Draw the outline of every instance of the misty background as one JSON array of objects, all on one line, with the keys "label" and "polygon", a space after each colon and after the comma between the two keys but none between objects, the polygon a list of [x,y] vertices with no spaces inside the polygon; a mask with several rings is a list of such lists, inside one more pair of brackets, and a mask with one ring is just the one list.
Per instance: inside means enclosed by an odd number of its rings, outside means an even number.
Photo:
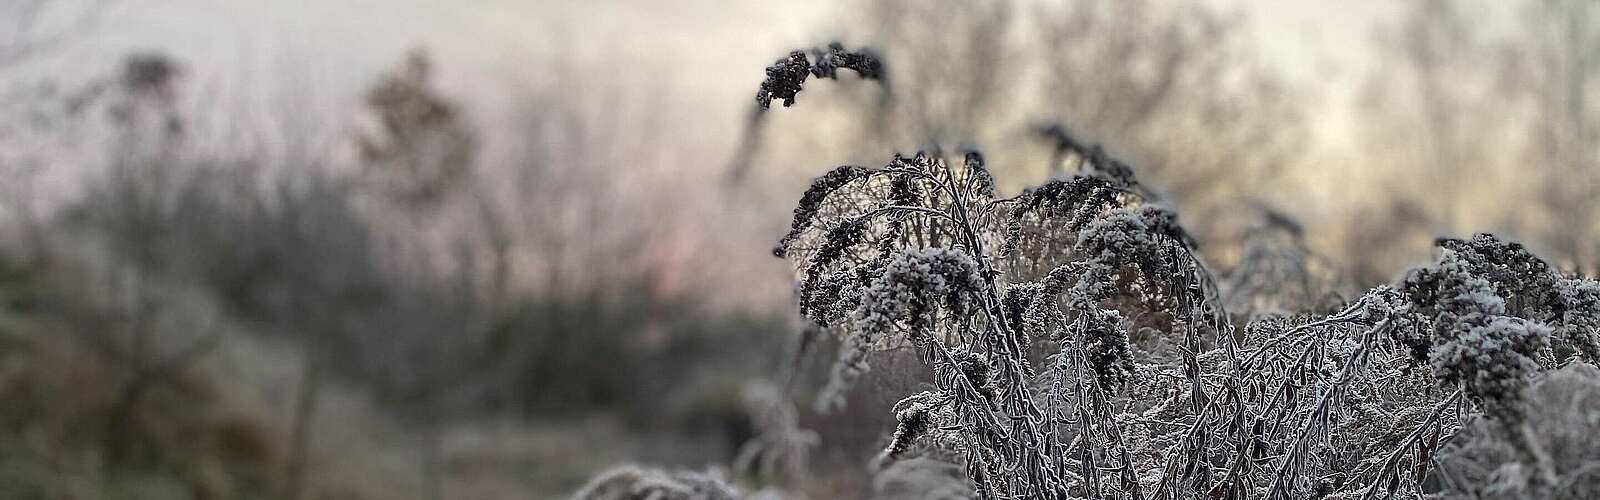
[{"label": "misty background", "polygon": [[[882,165],[894,152],[979,147],[1012,193],[1063,171],[1050,124],[1103,144],[1181,211],[1209,262],[1225,271],[1239,265],[1263,224],[1280,224],[1317,264],[1316,276],[1349,291],[1391,280],[1407,265],[1429,261],[1432,238],[1491,231],[1523,242],[1568,270],[1600,268],[1600,5],[1581,1],[1254,2],[1094,1],[566,2],[0,0],[0,402],[0,498],[541,498],[569,493],[598,470],[625,461],[698,468],[735,462],[775,390],[821,438],[796,460],[808,479],[750,477],[820,497],[860,497],[877,489],[865,464],[881,443],[895,389],[857,391],[844,413],[820,414],[807,404],[829,356],[795,357],[803,325],[793,312],[791,269],[770,252],[807,180],[838,164]],[[848,76],[809,85],[796,108],[753,114],[762,69],[790,51],[835,42],[878,50],[887,64],[888,89]]]}]

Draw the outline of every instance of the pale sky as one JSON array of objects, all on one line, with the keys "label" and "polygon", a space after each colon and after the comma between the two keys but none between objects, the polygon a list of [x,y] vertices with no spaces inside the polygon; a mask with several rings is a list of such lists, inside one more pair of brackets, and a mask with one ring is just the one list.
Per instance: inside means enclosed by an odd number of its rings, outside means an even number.
[{"label": "pale sky", "polygon": [[[836,10],[814,3],[771,0],[628,0],[550,1],[486,0],[451,2],[419,0],[169,0],[142,2],[121,0],[88,41],[67,54],[30,67],[30,72],[49,76],[106,74],[125,50],[158,47],[188,63],[191,86],[214,103],[218,121],[236,120],[241,112],[250,123],[268,120],[294,121],[296,129],[334,129],[346,126],[362,89],[381,73],[397,64],[410,47],[425,45],[435,56],[443,89],[465,102],[477,123],[499,123],[511,118],[522,92],[550,83],[553,59],[621,86],[649,86],[660,98],[665,120],[696,123],[676,130],[717,146],[731,141],[741,124],[746,103],[742,96],[761,79],[760,69],[792,47],[811,46],[836,34],[825,24],[842,18]],[[1307,86],[1313,106],[1308,118],[1321,136],[1318,147],[1347,148],[1350,103],[1373,56],[1372,30],[1380,22],[1394,22],[1404,4],[1382,0],[1304,1],[1206,0],[1244,13],[1264,61]]]},{"label": "pale sky", "polygon": [[1303,83],[1314,83],[1311,88],[1321,100],[1312,115],[1318,130],[1331,143],[1323,146],[1348,147],[1351,101],[1356,95],[1375,56],[1374,29],[1381,24],[1398,22],[1408,4],[1391,0],[1289,1],[1209,0],[1214,4],[1242,11],[1257,42],[1256,46],[1264,58],[1290,78]]},{"label": "pale sky", "polygon": [[[82,72],[116,58],[116,47],[163,47],[210,76],[259,82],[291,62],[306,65],[307,77],[327,85],[329,93],[356,89],[399,60],[407,47],[424,44],[437,53],[445,84],[484,97],[483,86],[503,86],[510,80],[538,81],[541,68],[535,61],[548,53],[551,40],[562,40],[576,62],[622,59],[615,71],[655,72],[686,93],[680,98],[700,100],[691,94],[724,92],[760,78],[759,70],[737,72],[733,68],[759,68],[791,47],[815,45],[817,37],[828,37],[824,21],[839,18],[825,6],[788,1],[682,0],[667,2],[648,0],[544,1],[490,0],[447,2],[418,0],[166,0],[154,2],[121,2],[101,27],[88,57],[74,56],[69,64]],[[1378,21],[1395,18],[1404,4],[1385,0],[1305,1],[1206,0],[1245,13],[1264,58],[1294,78],[1323,85],[1329,97],[1337,98],[1357,83],[1371,55],[1371,32]]]}]

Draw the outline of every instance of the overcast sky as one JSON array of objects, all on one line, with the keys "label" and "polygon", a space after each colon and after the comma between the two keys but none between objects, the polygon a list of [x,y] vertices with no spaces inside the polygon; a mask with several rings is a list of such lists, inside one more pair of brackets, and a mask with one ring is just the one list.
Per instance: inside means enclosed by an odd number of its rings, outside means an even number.
[{"label": "overcast sky", "polygon": [[[247,121],[287,114],[307,127],[342,128],[364,86],[395,65],[410,47],[425,46],[436,56],[442,87],[465,102],[478,123],[494,123],[514,111],[519,93],[548,83],[553,59],[583,72],[616,73],[616,85],[650,86],[676,109],[693,111],[697,126],[682,132],[730,140],[740,123],[745,102],[728,96],[747,92],[761,77],[759,69],[789,48],[811,45],[840,31],[829,25],[846,19],[834,9],[808,2],[703,0],[479,1],[375,0],[167,0],[142,2],[118,0],[88,38],[63,55],[35,65],[27,72],[55,76],[105,74],[128,49],[162,49],[187,62],[191,85],[220,112],[246,114]],[[1313,112],[1310,116],[1327,147],[1339,147],[1348,135],[1348,109],[1372,58],[1374,26],[1395,20],[1404,6],[1386,0],[1304,1],[1207,0],[1243,13],[1266,61],[1297,81],[1312,83]]]}]

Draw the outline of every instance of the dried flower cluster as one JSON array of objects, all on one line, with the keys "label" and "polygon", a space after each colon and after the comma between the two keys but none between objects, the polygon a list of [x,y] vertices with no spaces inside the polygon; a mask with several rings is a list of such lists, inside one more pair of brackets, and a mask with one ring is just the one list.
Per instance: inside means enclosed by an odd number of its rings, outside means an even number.
[{"label": "dried flower cluster", "polygon": [[758,104],[762,109],[769,108],[773,100],[782,100],[784,108],[793,104],[805,81],[809,77],[836,79],[840,68],[854,70],[861,78],[877,80],[883,77],[882,63],[878,57],[869,50],[848,53],[839,42],[829,44],[827,51],[813,49],[816,60],[814,65],[804,51],[795,50],[785,58],[778,60],[766,70],[766,79],[761,85],[756,98]]}]

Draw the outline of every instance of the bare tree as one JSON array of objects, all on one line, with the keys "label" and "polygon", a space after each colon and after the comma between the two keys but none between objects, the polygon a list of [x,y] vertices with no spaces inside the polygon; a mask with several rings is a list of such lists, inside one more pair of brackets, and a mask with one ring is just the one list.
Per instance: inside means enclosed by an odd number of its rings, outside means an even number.
[{"label": "bare tree", "polygon": [[[1079,1],[1041,7],[1033,14],[1041,40],[1036,46],[1042,68],[1040,106],[1032,119],[1061,122],[1080,138],[1103,143],[1112,153],[1128,158],[1140,175],[1170,189],[1166,192],[1195,217],[1196,229],[1213,230],[1221,217],[1248,212],[1224,199],[1239,199],[1241,193],[1265,193],[1282,180],[1279,175],[1302,151],[1306,132],[1293,88],[1280,77],[1253,63],[1255,55],[1237,16],[1198,4],[1142,0],[1112,3]],[[1244,216],[1228,222],[1235,227],[1251,222]],[[1051,159],[1052,172],[1061,173],[1060,159]]]},{"label": "bare tree", "polygon": [[[1410,227],[1385,227],[1379,236],[1418,248],[1438,231],[1458,232],[1493,220],[1528,226],[1530,236],[1566,266],[1586,271],[1598,265],[1600,228],[1594,222],[1600,188],[1600,106],[1593,97],[1600,75],[1595,54],[1600,48],[1599,8],[1589,2],[1525,2],[1515,6],[1435,0],[1414,3],[1400,24],[1378,32],[1380,66],[1370,77],[1359,112],[1370,154],[1383,169],[1380,190],[1389,193],[1370,200],[1381,204],[1384,197],[1407,199],[1423,216]],[[1506,36],[1497,36],[1481,28],[1476,21],[1498,8],[1521,14]],[[1526,203],[1484,204],[1481,199],[1527,199]]]},{"label": "bare tree", "polygon": [[1492,184],[1480,181],[1494,173],[1506,144],[1486,139],[1508,132],[1503,103],[1493,89],[1493,46],[1487,36],[1474,26],[1473,16],[1484,10],[1480,4],[1434,0],[1412,3],[1398,22],[1373,31],[1378,63],[1367,77],[1356,104],[1357,136],[1364,146],[1360,158],[1373,167],[1364,189],[1372,195],[1354,199],[1339,242],[1344,254],[1362,256],[1351,264],[1351,278],[1362,285],[1386,280],[1410,261],[1423,257],[1428,241],[1441,234],[1462,231],[1491,219],[1498,208],[1470,202],[1476,198],[1473,190]]},{"label": "bare tree", "polygon": [[1416,184],[1431,195],[1410,197],[1425,204],[1430,218],[1452,226],[1462,222],[1466,173],[1484,171],[1489,145],[1480,139],[1485,125],[1476,103],[1483,99],[1488,71],[1482,62],[1489,49],[1483,35],[1472,27],[1469,9],[1460,3],[1436,0],[1415,3],[1398,26],[1378,32],[1377,39],[1382,65],[1369,79],[1362,97],[1370,143],[1381,152],[1388,151],[1395,158],[1384,158],[1386,163],[1402,165],[1385,173],[1385,177],[1414,176]]},{"label": "bare tree", "polygon": [[1013,41],[1019,27],[1018,6],[1012,1],[987,2],[939,1],[935,2],[890,1],[872,3],[865,8],[865,28],[872,43],[881,44],[885,59],[894,63],[889,67],[891,83],[901,80],[917,84],[893,86],[896,110],[910,117],[901,121],[898,140],[928,143],[957,143],[987,139],[997,132],[1003,132],[1013,100],[1005,99],[1018,90],[1013,83],[1021,66],[1020,51]]}]

